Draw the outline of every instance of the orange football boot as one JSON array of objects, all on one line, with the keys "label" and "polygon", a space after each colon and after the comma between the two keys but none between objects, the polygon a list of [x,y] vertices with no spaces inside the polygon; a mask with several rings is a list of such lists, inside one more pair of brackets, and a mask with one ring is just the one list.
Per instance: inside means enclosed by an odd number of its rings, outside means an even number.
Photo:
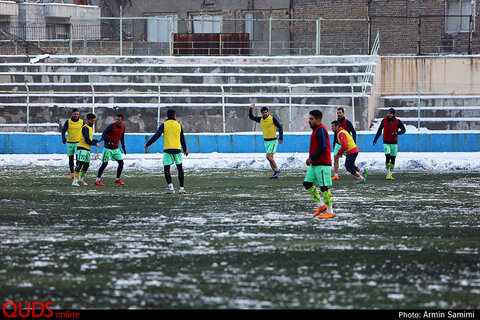
[{"label": "orange football boot", "polygon": [[334,217],[334,213],[325,212],[325,213],[317,218],[322,219],[327,219],[332,218]]},{"label": "orange football boot", "polygon": [[316,217],[325,211],[326,211],[327,207],[325,204],[323,206],[319,206],[313,216],[314,217]]}]

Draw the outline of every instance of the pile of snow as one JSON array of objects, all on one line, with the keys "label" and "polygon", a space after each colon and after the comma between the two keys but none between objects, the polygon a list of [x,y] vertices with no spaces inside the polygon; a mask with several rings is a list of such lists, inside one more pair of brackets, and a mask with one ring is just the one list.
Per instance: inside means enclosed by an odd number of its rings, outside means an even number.
[{"label": "pile of snow", "polygon": [[[440,171],[463,170],[480,171],[480,152],[466,153],[459,152],[433,153],[424,152],[420,153],[401,152],[397,157],[396,164],[396,170],[417,170]],[[184,157],[184,167],[188,170],[212,168],[223,169],[247,169],[251,170],[260,169],[271,169],[264,153],[237,153],[233,154],[215,153],[197,153]],[[65,154],[1,154],[0,159],[0,168],[19,166],[27,167],[36,166],[68,167],[68,160]],[[144,170],[162,168],[163,153],[154,154],[129,154],[124,156],[125,164],[125,170]],[[305,161],[308,157],[308,153],[278,153],[274,156],[278,166],[282,169],[307,169]],[[385,170],[385,157],[383,153],[360,153],[356,162],[359,167],[371,170]],[[99,154],[92,154],[91,168],[97,169],[101,164]],[[344,171],[344,157],[340,161],[340,166]]]},{"label": "pile of snow", "polygon": [[43,54],[45,55],[41,55],[34,57],[36,58],[31,58],[29,62],[31,63],[29,64],[34,64],[40,62],[41,62],[50,57],[50,55],[48,54]]}]

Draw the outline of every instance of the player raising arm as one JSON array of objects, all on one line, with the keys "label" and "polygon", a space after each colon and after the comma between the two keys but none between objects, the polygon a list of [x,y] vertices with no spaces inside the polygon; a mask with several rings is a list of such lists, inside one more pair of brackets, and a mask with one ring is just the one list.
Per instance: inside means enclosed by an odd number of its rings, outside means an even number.
[{"label": "player raising arm", "polygon": [[[253,116],[253,109],[255,108],[255,104],[252,104],[249,111],[249,118],[254,121],[260,123],[262,129],[264,140],[264,144],[266,152],[266,157],[270,164],[273,174],[269,179],[278,179],[280,170],[278,167],[274,159],[274,155],[277,149],[278,143],[283,144],[283,128],[279,121],[274,117],[270,115],[267,107],[262,107],[261,109],[262,117],[257,117]],[[278,128],[279,134],[278,141],[277,138],[276,128]]]}]

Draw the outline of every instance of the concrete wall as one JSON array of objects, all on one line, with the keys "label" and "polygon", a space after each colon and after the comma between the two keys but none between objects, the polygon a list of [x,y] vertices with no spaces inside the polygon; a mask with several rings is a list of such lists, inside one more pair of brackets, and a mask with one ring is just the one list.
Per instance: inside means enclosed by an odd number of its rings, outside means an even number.
[{"label": "concrete wall", "polygon": [[[157,118],[158,108],[124,107],[114,108],[97,106],[94,112],[97,116],[96,131],[101,133],[110,123],[114,122],[116,114],[120,113],[124,115],[127,132],[132,133],[153,132],[158,127]],[[221,133],[223,129],[222,107],[175,107],[179,121],[187,132],[196,132]],[[336,119],[336,105],[331,107],[295,107],[291,109],[291,114],[288,107],[269,107],[270,113],[278,119],[284,128],[284,132],[301,132],[309,130],[307,119],[310,111],[314,109],[322,110],[324,122],[329,124]],[[32,107],[29,111],[30,122],[28,132],[36,132],[55,131],[60,132],[65,121],[70,117],[71,107],[63,107],[53,106],[51,107]],[[225,132],[230,133],[252,131],[261,132],[260,125],[248,118],[249,105],[248,100],[244,107],[225,107]],[[26,124],[27,108],[5,107],[0,105],[0,132],[26,132]],[[362,119],[366,119],[367,109],[356,99],[357,106],[355,110],[357,129],[360,128],[359,123],[365,125]],[[79,108],[82,118],[86,119],[86,114],[92,112],[92,107]],[[160,112],[160,122],[166,121],[166,113],[169,108],[163,107]],[[348,119],[352,119],[352,107],[345,106],[345,112]],[[254,116],[261,116],[259,105],[254,112]],[[20,124],[15,127],[11,124]]]},{"label": "concrete wall", "polygon": [[[480,152],[480,132],[475,132],[435,133],[423,133],[411,132],[399,137],[399,152]],[[236,133],[238,134],[186,134],[186,141],[189,152],[194,153],[210,153],[214,152],[225,153],[265,153],[262,134]],[[61,134],[0,133],[0,154],[62,154],[66,152],[66,146],[61,143]],[[303,153],[308,152],[310,132],[294,134],[285,134],[283,144],[279,145],[277,152],[298,152]],[[144,145],[153,134],[127,134],[125,140],[128,153],[144,153]],[[357,144],[361,152],[383,152],[381,140],[374,147],[372,143],[375,133],[358,133],[357,138]],[[148,149],[150,153],[163,153],[163,139],[161,138]],[[95,146],[92,152],[101,152]],[[330,135],[331,142],[334,136]]]},{"label": "concrete wall", "polygon": [[475,56],[421,57],[382,57],[381,62],[381,77],[382,81],[381,92],[382,95],[418,95],[418,83],[420,83],[420,88],[421,94],[467,95],[474,94],[478,95],[480,91],[480,56]]},{"label": "concrete wall", "polygon": [[0,16],[17,16],[18,14],[18,4],[13,2],[14,1],[0,1]]}]

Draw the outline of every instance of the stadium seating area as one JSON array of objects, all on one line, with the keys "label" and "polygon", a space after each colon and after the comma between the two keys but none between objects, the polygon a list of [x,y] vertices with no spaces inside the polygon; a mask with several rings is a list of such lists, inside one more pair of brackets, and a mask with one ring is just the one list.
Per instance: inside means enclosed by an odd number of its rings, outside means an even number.
[{"label": "stadium seating area", "polygon": [[[151,109],[146,116],[151,118],[158,106],[188,109],[192,116],[204,115],[207,122],[210,115],[216,122],[222,115],[222,106],[227,109],[227,131],[252,130],[250,121],[238,121],[232,113],[255,102],[257,106],[278,107],[276,112],[284,123],[288,123],[293,131],[307,131],[304,115],[313,107],[320,107],[334,119],[337,106],[345,106],[347,115],[351,114],[350,105],[355,104],[357,119],[362,127],[368,126],[362,115],[366,112],[368,97],[362,91],[368,91],[371,83],[364,80],[373,78],[367,67],[370,63],[368,56],[268,57],[139,57],[101,56],[54,56],[36,59],[33,63],[23,56],[0,56],[0,106],[6,110],[3,123],[24,125],[26,121],[27,83],[31,130],[37,124],[37,131],[52,130],[52,119],[65,117],[73,107],[86,109],[95,106],[95,112],[101,114],[111,109],[135,108],[138,122],[145,110]],[[218,127],[200,123],[195,127],[189,128],[189,132],[218,131]],[[153,122],[138,126],[138,131],[156,129]]]}]

